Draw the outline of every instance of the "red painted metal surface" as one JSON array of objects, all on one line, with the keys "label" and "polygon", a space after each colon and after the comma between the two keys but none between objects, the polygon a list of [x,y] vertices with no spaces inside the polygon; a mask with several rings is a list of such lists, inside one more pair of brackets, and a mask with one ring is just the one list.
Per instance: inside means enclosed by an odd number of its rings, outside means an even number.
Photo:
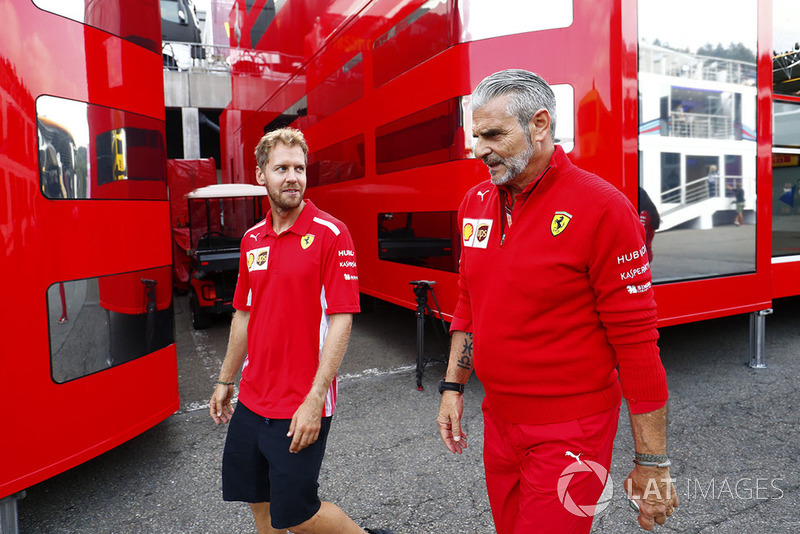
[{"label": "red painted metal surface", "polygon": [[[570,84],[574,90],[575,120],[575,146],[568,156],[578,165],[610,181],[637,204],[639,121],[637,0],[573,0],[573,23],[566,27],[459,43],[457,16],[446,24],[433,24],[431,34],[403,40],[407,57],[425,57],[425,47],[444,48],[413,68],[393,77],[386,64],[376,68],[377,54],[388,54],[375,45],[383,35],[403,36],[405,18],[424,4],[423,0],[334,2],[317,0],[313,18],[295,12],[301,2],[287,2],[257,43],[232,38],[232,46],[252,46],[253,50],[242,54],[242,69],[233,71],[233,102],[223,115],[223,176],[226,181],[253,182],[255,163],[252,150],[260,136],[280,118],[305,107],[306,112],[286,122],[305,131],[312,153],[350,139],[359,142],[356,178],[309,188],[307,196],[345,222],[353,234],[358,254],[361,291],[414,309],[415,303],[408,281],[422,279],[437,280],[436,294],[445,316],[452,311],[457,297],[455,273],[381,260],[377,234],[379,213],[456,211],[466,190],[488,174],[480,161],[446,157],[439,163],[383,173],[380,169],[381,152],[374,137],[387,124],[453,98],[467,95],[484,76],[504,68],[524,68],[537,72],[552,84]],[[761,0],[758,20],[757,183],[755,272],[660,284],[655,287],[661,326],[769,308],[772,298],[800,293],[800,284],[789,279],[797,264],[771,265],[772,19],[769,0]],[[359,62],[360,89],[347,86],[357,97],[325,117],[314,117],[314,98],[325,98],[320,87],[354,56]],[[243,0],[236,3],[229,22],[247,36],[263,5],[257,1],[247,13]],[[438,44],[445,27],[450,33],[444,46]],[[456,10],[459,2],[449,1],[446,8]]]},{"label": "red painted metal surface", "polygon": [[[138,27],[140,39],[124,39],[110,33],[40,9],[28,0],[12,0],[0,3],[0,16],[5,28],[0,34],[0,181],[0,278],[5,281],[4,306],[0,307],[0,322],[5,332],[0,360],[0,390],[9,399],[15,399],[15,407],[8,410],[0,444],[0,497],[19,491],[106,451],[160,422],[178,408],[176,351],[173,343],[116,366],[57,383],[52,366],[48,312],[48,289],[53,286],[56,295],[64,295],[61,282],[98,279],[100,308],[120,319],[135,318],[147,308],[142,278],[157,280],[151,300],[155,310],[171,316],[169,205],[156,180],[149,185],[165,200],[127,199],[130,194],[124,183],[111,184],[117,192],[104,196],[95,180],[90,188],[96,193],[90,198],[46,198],[40,185],[37,139],[37,99],[47,95],[104,107],[106,119],[88,118],[97,129],[90,132],[92,152],[99,128],[128,128],[138,121],[160,124],[162,144],[164,112],[158,2],[150,0],[116,4],[106,1],[105,8],[89,3],[85,18],[95,24],[129,36]],[[78,319],[74,313],[66,314],[56,296],[55,323],[67,327]],[[165,162],[157,159],[164,147],[156,147],[155,164],[163,173]],[[131,294],[130,278],[138,290]]]}]

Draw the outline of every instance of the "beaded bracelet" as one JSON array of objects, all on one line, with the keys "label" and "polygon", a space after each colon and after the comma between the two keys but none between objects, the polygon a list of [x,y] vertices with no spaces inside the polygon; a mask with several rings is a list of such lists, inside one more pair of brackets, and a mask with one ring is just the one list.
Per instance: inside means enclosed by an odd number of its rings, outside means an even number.
[{"label": "beaded bracelet", "polygon": [[220,380],[218,380],[217,379],[216,384],[220,385],[229,386],[234,385],[234,382],[227,382]]}]

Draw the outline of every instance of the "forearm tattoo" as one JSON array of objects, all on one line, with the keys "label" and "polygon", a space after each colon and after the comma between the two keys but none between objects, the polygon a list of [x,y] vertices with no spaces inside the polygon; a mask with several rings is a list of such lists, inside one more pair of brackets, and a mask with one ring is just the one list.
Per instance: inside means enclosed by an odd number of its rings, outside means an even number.
[{"label": "forearm tattoo", "polygon": [[467,370],[471,370],[473,366],[473,338],[472,333],[466,333],[460,356],[457,362],[457,367]]}]

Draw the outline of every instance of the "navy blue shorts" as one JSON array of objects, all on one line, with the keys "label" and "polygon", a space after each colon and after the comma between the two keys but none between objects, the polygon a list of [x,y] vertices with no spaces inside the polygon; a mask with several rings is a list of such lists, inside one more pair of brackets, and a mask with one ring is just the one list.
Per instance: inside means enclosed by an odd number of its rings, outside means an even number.
[{"label": "navy blue shorts", "polygon": [[285,529],[305,522],[317,513],[321,505],[318,495],[318,479],[332,417],[323,417],[318,441],[297,453],[290,453],[289,448],[292,438],[286,437],[291,419],[267,419],[253,412],[239,402],[230,421],[223,455],[222,468],[223,497],[224,501],[241,501],[251,503],[270,502],[271,523],[274,529]]}]

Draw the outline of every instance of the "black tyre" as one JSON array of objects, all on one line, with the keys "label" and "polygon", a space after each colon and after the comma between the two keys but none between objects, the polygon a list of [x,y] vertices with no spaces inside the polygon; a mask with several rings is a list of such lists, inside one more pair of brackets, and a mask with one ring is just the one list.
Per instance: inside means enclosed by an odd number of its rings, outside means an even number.
[{"label": "black tyre", "polygon": [[209,328],[213,321],[213,315],[202,311],[197,297],[195,291],[191,290],[189,296],[191,313],[192,317],[192,325],[195,330],[200,330]]}]

